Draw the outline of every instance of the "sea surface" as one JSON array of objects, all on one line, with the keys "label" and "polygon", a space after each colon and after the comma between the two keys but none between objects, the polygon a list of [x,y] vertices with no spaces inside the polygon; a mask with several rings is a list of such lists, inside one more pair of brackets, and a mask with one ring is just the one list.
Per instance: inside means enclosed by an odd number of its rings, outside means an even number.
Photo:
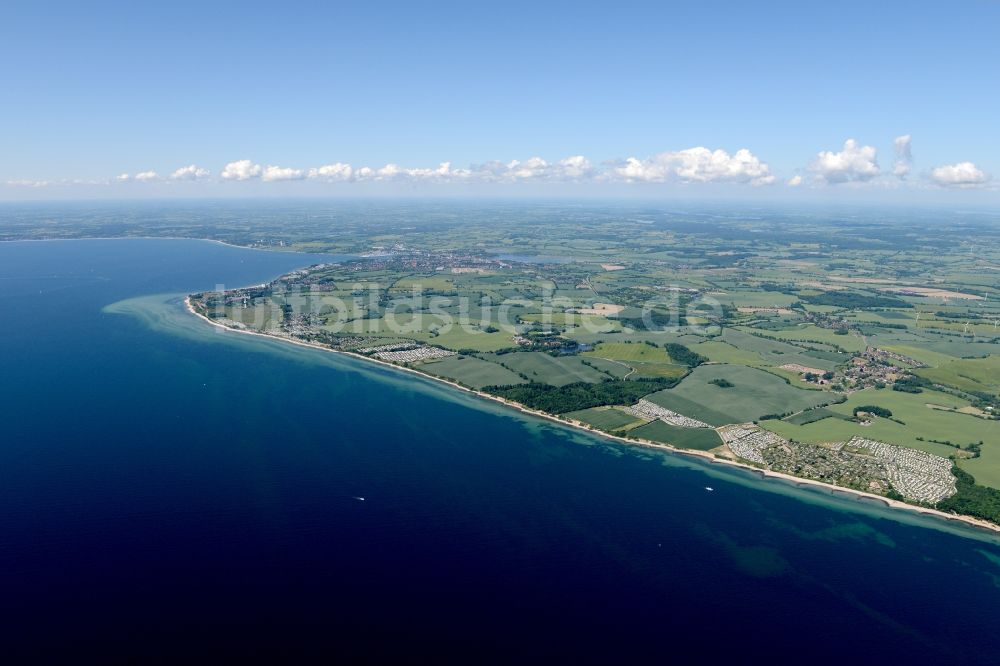
[{"label": "sea surface", "polygon": [[869,663],[995,663],[1000,651],[1000,549],[996,539],[977,530],[674,455],[629,448],[519,414],[436,383],[338,355],[218,330],[186,314],[178,296],[188,292],[258,283],[324,257],[250,251],[196,240],[90,240],[0,243],[0,658],[5,663],[267,660],[305,661],[320,654],[360,661],[650,663],[721,659]]}]

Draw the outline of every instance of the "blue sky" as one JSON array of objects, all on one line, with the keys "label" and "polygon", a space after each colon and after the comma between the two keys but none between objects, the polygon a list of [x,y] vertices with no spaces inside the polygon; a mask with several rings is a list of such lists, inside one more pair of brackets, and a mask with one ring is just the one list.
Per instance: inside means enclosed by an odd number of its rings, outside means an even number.
[{"label": "blue sky", "polygon": [[[871,2],[505,3],[28,3],[5,7],[1,21],[0,198],[386,194],[567,194],[889,198],[998,202],[1000,77],[1000,1],[960,0],[953,2]],[[908,136],[912,160],[896,160],[893,139]]]}]

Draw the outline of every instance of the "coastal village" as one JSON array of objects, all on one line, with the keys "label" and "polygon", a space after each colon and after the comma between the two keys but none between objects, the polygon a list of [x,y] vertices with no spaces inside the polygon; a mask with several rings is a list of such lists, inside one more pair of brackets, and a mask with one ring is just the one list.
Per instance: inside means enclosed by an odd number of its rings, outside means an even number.
[{"label": "coastal village", "polygon": [[892,490],[908,501],[932,505],[956,493],[956,481],[951,472],[952,463],[945,458],[924,452],[857,437],[847,442],[834,442],[824,445],[805,444],[791,441],[751,424],[738,424],[721,428],[719,432],[729,450],[735,457],[774,471],[883,495]]}]

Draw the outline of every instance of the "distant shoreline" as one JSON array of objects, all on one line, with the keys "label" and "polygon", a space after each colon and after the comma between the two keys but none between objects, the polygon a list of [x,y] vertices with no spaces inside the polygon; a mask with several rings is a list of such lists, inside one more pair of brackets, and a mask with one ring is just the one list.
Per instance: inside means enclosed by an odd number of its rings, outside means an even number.
[{"label": "distant shoreline", "polygon": [[19,239],[0,239],[0,243],[58,242],[76,241],[123,240],[166,240],[197,241],[214,243],[229,247],[246,250],[272,251],[285,252],[292,254],[335,254],[327,252],[318,252],[312,253],[285,247],[255,247],[247,245],[238,245],[228,242],[215,239],[201,238],[190,236],[116,236],[110,237],[96,236],[78,237],[27,238]]},{"label": "distant shoreline", "polygon": [[605,439],[628,445],[654,449],[694,457],[716,464],[727,465],[755,473],[762,478],[774,478],[788,481],[797,486],[810,486],[826,490],[836,495],[845,495],[860,500],[875,501],[889,508],[900,509],[964,524],[1000,535],[1000,525],[974,517],[917,506],[871,493],[764,469],[697,450],[683,449],[667,444],[641,439],[628,439],[595,429],[581,422],[533,409],[514,401],[461,385],[453,381],[425,373],[416,369],[391,363],[357,353],[332,348],[295,339],[226,326],[199,313],[194,309],[189,296],[185,296],[184,301],[187,311],[196,317],[224,331],[255,336],[319,350],[349,356],[402,372],[411,373],[504,405],[524,413],[566,426],[574,428]]}]

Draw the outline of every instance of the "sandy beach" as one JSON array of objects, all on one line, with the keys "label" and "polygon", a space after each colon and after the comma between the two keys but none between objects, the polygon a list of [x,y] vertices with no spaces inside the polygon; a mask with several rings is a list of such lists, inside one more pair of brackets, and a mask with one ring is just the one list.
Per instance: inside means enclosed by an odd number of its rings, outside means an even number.
[{"label": "sandy beach", "polygon": [[279,336],[226,326],[196,312],[188,296],[183,300],[189,313],[213,326],[226,331],[279,341],[332,353],[347,355],[402,372],[409,373],[444,384],[481,398],[497,402],[526,414],[584,431],[595,436],[627,445],[643,447],[696,458],[715,464],[726,465],[753,472],[764,478],[782,479],[797,485],[816,487],[838,495],[878,502],[890,507],[961,523],[1000,535],[1000,525],[976,518],[918,506],[890,499],[883,496],[763,469],[733,460],[718,457],[707,452],[679,448],[650,440],[625,438],[601,431],[581,422],[546,413],[507,399],[464,386],[450,380],[424,373],[412,368],[391,363],[353,352],[337,350],[321,345]]}]

